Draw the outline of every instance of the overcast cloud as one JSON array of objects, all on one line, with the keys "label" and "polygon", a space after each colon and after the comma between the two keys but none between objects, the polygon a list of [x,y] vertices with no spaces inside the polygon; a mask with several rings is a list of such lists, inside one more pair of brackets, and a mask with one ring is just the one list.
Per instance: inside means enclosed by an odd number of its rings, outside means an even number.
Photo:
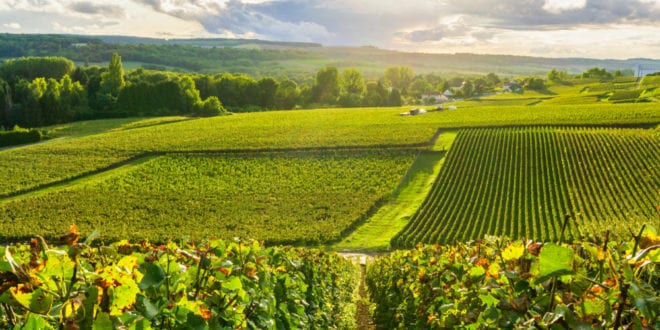
[{"label": "overcast cloud", "polygon": [[111,2],[100,0],[1,0],[0,5],[0,31],[14,33],[80,31],[76,33],[184,37],[236,37],[272,40],[317,42],[326,45],[374,45],[378,47],[408,51],[497,53],[537,55],[541,49],[548,56],[572,56],[579,54],[590,57],[660,57],[660,0],[406,0],[364,0],[360,1],[340,0],[119,0]]}]

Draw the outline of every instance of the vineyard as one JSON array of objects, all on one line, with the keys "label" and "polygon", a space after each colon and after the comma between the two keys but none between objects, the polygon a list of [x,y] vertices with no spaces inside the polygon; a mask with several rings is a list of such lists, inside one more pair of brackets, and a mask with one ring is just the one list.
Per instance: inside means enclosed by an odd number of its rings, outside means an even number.
[{"label": "vineyard", "polygon": [[408,149],[393,150],[363,150],[323,152],[258,153],[220,155],[184,154],[156,157],[147,160],[131,169],[77,184],[72,187],[15,199],[0,203],[0,231],[2,240],[26,238],[35,233],[35,228],[29,224],[39,223],[38,233],[47,237],[55,237],[60,229],[74,222],[86,233],[103,227],[101,239],[117,240],[126,239],[146,239],[161,241],[168,238],[188,237],[195,239],[214,237],[229,239],[233,237],[252,238],[272,244],[293,243],[317,244],[336,240],[374,207],[380,204],[393,190],[414,159],[416,151]]},{"label": "vineyard", "polygon": [[378,258],[367,266],[366,284],[375,307],[374,318],[377,328],[386,329],[602,329],[660,329],[660,237],[655,229],[648,227],[642,231],[635,227],[635,239],[608,241],[606,234],[599,238],[602,243],[576,242],[572,245],[519,240],[507,241],[493,236],[473,244],[459,243],[452,245],[419,245],[411,250],[400,250]]},{"label": "vineyard", "polygon": [[609,105],[605,104],[566,106],[513,106],[509,107],[493,106],[462,108],[456,111],[433,112],[423,116],[407,117],[397,116],[404,108],[383,108],[315,110],[251,113],[202,119],[147,125],[73,138],[54,140],[42,144],[0,151],[3,165],[0,169],[0,197],[6,197],[37,189],[43,186],[76,178],[92,173],[103,171],[147,154],[188,151],[262,151],[288,149],[305,149],[358,147],[426,146],[439,128],[529,125],[650,125],[660,123],[660,114],[655,103]]},{"label": "vineyard", "polygon": [[565,238],[571,240],[610,230],[617,236],[627,236],[630,228],[637,228],[643,223],[656,220],[657,193],[660,187],[660,142],[657,137],[657,131],[633,129],[532,127],[533,128],[471,129],[460,131],[448,155],[446,162],[426,200],[404,229],[391,241],[395,247],[411,247],[418,243],[444,243],[482,238],[486,235],[502,235],[548,241],[559,240],[562,219],[567,215],[571,216]]},{"label": "vineyard", "polygon": [[78,242],[78,230],[73,227],[66,235],[68,245],[52,247],[40,238],[33,238],[29,244],[0,247],[0,279],[0,328],[5,329],[278,329],[352,329],[355,323],[354,289],[358,280],[356,267],[352,262],[337,255],[315,250],[286,247],[265,247],[255,242],[237,242],[214,240],[204,242],[157,245],[144,241],[137,243],[122,241],[112,245],[92,246],[93,234],[84,242]]}]

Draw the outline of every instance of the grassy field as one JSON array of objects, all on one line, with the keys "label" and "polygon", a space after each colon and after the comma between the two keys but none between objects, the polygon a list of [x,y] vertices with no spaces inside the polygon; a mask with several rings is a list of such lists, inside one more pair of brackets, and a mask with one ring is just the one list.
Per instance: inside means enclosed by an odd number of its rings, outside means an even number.
[{"label": "grassy field", "polygon": [[[196,239],[215,237],[230,239],[234,237],[254,238],[271,244],[282,243],[299,243],[318,244],[340,239],[342,233],[374,206],[389,195],[413,161],[416,150],[392,150],[335,151],[215,155],[203,154],[183,154],[150,158],[136,166],[83,180],[73,185],[13,198],[0,203],[0,230],[3,240],[27,237],[36,233],[53,238],[71,223],[76,223],[83,232],[101,231],[104,240],[139,239],[146,238],[154,241],[185,237]],[[37,231],[30,223],[39,223]]]},{"label": "grassy field", "polygon": [[[251,235],[273,242],[324,242],[336,240],[381,197],[390,194],[397,181],[389,171],[387,182],[376,195],[365,194],[363,205],[348,197],[333,201],[337,208],[348,207],[337,219],[337,227],[323,228],[317,235],[310,231],[296,234],[293,230],[273,231],[271,226],[258,227],[263,213],[283,221],[277,225],[285,229],[289,220],[297,226],[314,217],[315,212],[300,206],[300,213],[290,212],[282,204],[265,212],[250,213],[246,208],[228,215],[217,210],[237,210],[217,197],[218,190],[204,203],[193,203],[182,209],[178,207],[196,199],[192,192],[187,193],[188,200],[182,201],[168,195],[184,196],[171,191],[187,180],[165,165],[161,172],[147,172],[151,166],[192,153],[216,160],[236,159],[237,155],[253,154],[267,160],[269,152],[318,153],[349,153],[363,160],[359,153],[368,150],[395,151],[405,149],[448,151],[456,135],[455,129],[480,127],[595,126],[621,126],[648,127],[660,123],[660,114],[656,103],[612,104],[603,102],[594,104],[542,105],[546,102],[563,99],[542,93],[531,95],[498,95],[484,101],[466,101],[455,110],[436,111],[420,116],[399,116],[409,107],[282,111],[236,114],[223,117],[191,119],[179,117],[120,119],[74,123],[47,128],[52,139],[43,143],[1,150],[0,193],[6,239],[28,235],[31,227],[24,224],[36,220],[49,236],[76,219],[87,230],[99,223],[109,223],[119,218],[136,222],[137,230],[125,223],[108,236],[116,238],[123,234],[132,234],[155,238],[179,231],[187,216],[195,214],[187,233],[212,233],[198,223],[208,216],[231,218],[229,227],[210,227],[220,236]],[[421,203],[428,180],[419,177],[410,185],[399,190],[381,211],[371,210],[375,218],[365,223],[377,226],[353,242],[371,242],[379,250]],[[122,190],[116,187],[136,187],[143,178],[150,178],[154,189],[161,187],[160,195],[171,197],[144,199],[148,195]],[[417,166],[426,174],[443,161],[426,154]],[[238,191],[226,193],[236,197],[233,204],[249,204]],[[129,196],[143,206],[120,203],[122,196]],[[234,226],[240,213],[250,225]],[[581,95],[576,86],[572,92],[564,91],[564,98]],[[388,227],[388,233],[373,239],[382,229]],[[443,132],[432,147],[432,140],[438,131]],[[153,220],[161,224],[151,229],[147,223]],[[113,189],[106,189],[103,182],[114,182]],[[391,165],[401,175],[406,169]],[[321,200],[331,200],[319,190]],[[295,215],[295,219],[281,215],[288,212]],[[294,192],[290,194],[311,194],[311,191]],[[148,173],[137,179],[134,173]],[[276,179],[266,173],[266,181]],[[216,210],[202,209],[207,204]],[[246,174],[241,180],[251,182]],[[286,195],[282,189],[275,195]],[[323,178],[309,177],[311,181]]]},{"label": "grassy field", "polygon": [[657,192],[660,188],[660,146],[656,130],[592,128],[564,128],[542,127],[537,128],[477,129],[465,130],[460,132],[428,197],[404,229],[392,240],[395,246],[413,246],[419,242],[429,243],[462,241],[481,238],[485,235],[506,235],[510,237],[525,237],[536,240],[558,240],[564,214],[572,215],[566,238],[576,239],[609,230],[616,236],[622,237],[629,234],[629,229],[639,228],[643,223],[656,221]]},{"label": "grassy field", "polygon": [[[136,124],[135,128],[110,131],[100,134],[87,135],[79,138],[54,141],[46,144],[0,151],[4,166],[0,168],[0,177],[7,178],[0,183],[0,197],[10,195],[103,170],[148,153],[161,153],[187,151],[268,150],[304,148],[415,146],[425,146],[439,128],[491,126],[540,125],[639,125],[660,123],[660,114],[655,103],[642,104],[621,104],[550,106],[512,106],[508,107],[492,106],[461,108],[455,111],[433,112],[423,116],[407,117],[398,116],[405,108],[336,109],[251,113],[212,118],[180,121],[178,117],[172,119],[172,123],[145,125]],[[100,126],[109,126],[100,122]]]}]

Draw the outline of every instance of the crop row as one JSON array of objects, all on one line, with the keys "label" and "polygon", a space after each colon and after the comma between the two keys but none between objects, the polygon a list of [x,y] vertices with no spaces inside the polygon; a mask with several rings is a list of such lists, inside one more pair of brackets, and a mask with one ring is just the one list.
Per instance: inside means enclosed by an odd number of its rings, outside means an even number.
[{"label": "crop row", "polygon": [[[105,178],[84,181],[71,188],[0,202],[0,232],[4,241],[28,237],[35,233],[50,237],[57,234],[57,229],[75,222],[84,232],[102,228],[102,239],[145,238],[157,241],[183,237],[251,238],[270,243],[306,243],[315,244],[339,239],[341,234],[383,200],[393,190],[413,161],[416,151],[409,149],[397,150],[382,150],[230,154],[225,155],[186,154],[155,157],[128,171],[123,171]],[[35,232],[35,222],[39,229]]]},{"label": "crop row", "polygon": [[461,241],[481,238],[485,235],[505,235],[511,237],[525,237],[540,240],[555,240],[559,238],[560,223],[566,214],[572,216],[566,238],[573,239],[610,229],[615,234],[626,235],[628,228],[656,218],[655,209],[660,181],[660,142],[651,130],[630,129],[578,128],[545,128],[472,129],[461,131],[447,157],[446,162],[426,200],[401,233],[393,239],[393,246],[413,246],[419,242],[429,243]]},{"label": "crop row", "polygon": [[3,280],[0,290],[0,328],[7,329],[295,329],[310,329],[355,328],[355,292],[358,271],[351,262],[338,255],[315,250],[286,247],[264,247],[254,242],[231,242],[219,240],[193,243],[154,245],[145,241],[134,243],[123,241],[107,246],[93,247],[78,241],[78,231],[74,228],[64,236],[69,246],[50,247],[42,240],[34,238],[28,246],[19,244],[0,248],[0,275]]},{"label": "crop row", "polygon": [[405,117],[397,116],[403,109],[340,109],[250,113],[185,121],[104,133],[76,138],[54,140],[44,144],[0,151],[0,176],[4,179],[0,183],[0,196],[6,196],[97,171],[134,157],[148,153],[158,152],[290,149],[295,148],[315,148],[368,146],[373,147],[399,145],[422,145],[429,141],[438,128],[488,126],[537,125],[622,125],[651,124],[660,122],[660,116],[655,103],[648,104],[612,105],[595,104],[572,106],[512,106],[504,109],[500,106],[463,108],[454,111],[434,112],[423,116]]}]

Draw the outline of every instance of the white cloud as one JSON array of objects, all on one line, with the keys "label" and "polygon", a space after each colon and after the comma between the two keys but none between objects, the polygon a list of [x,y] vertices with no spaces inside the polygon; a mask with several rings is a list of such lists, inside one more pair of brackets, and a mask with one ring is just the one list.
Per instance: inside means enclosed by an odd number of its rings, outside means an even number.
[{"label": "white cloud", "polygon": [[564,11],[581,9],[585,7],[587,3],[587,0],[546,0],[542,8],[547,11],[551,13],[558,14]]},{"label": "white cloud", "polygon": [[21,29],[21,24],[17,22],[12,22],[10,23],[5,23],[4,22],[3,27],[11,29],[17,30]]}]

